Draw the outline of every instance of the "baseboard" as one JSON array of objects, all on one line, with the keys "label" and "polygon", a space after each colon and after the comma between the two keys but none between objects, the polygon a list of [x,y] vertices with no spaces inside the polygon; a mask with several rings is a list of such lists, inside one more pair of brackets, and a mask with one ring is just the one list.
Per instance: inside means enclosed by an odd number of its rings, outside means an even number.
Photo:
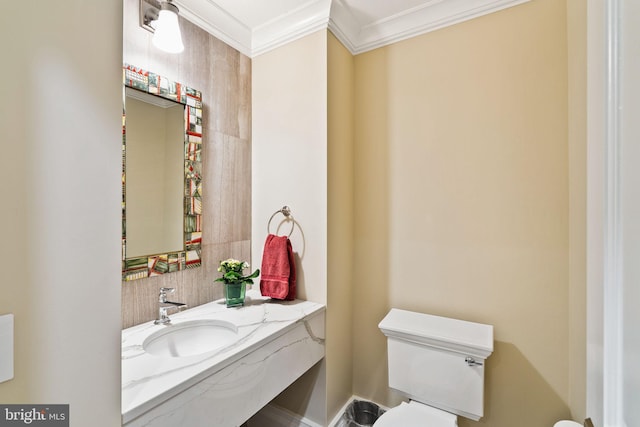
[{"label": "baseboard", "polygon": [[272,404],[268,404],[257,413],[246,423],[247,427],[322,427],[321,425],[281,407]]}]

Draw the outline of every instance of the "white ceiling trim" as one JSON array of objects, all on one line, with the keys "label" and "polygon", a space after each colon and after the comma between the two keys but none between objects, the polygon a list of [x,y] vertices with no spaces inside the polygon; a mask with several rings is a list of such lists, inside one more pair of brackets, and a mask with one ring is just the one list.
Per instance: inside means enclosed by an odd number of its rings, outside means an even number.
[{"label": "white ceiling trim", "polygon": [[352,14],[343,0],[334,0],[329,28],[354,55],[374,49],[475,18],[526,2],[531,0],[449,0],[445,2],[441,0],[436,0],[361,27],[356,24]]},{"label": "white ceiling trim", "polygon": [[214,0],[176,0],[181,16],[202,28],[249,57],[254,57],[298,39],[319,30],[328,28],[344,45],[353,55],[361,53],[504,9],[530,1],[525,0],[430,0],[421,5],[364,25],[359,24],[353,12],[349,9],[348,0],[309,0],[296,9],[289,11],[251,29],[239,19],[233,16],[220,7]]},{"label": "white ceiling trim", "polygon": [[331,0],[312,0],[298,8],[274,19],[253,29],[252,36],[252,56],[256,56],[281,46],[319,30],[328,28],[328,24],[331,6]]},{"label": "white ceiling trim", "polygon": [[252,30],[250,28],[220,7],[215,1],[205,0],[175,0],[174,3],[178,6],[180,16],[198,26],[247,56],[252,57]]}]

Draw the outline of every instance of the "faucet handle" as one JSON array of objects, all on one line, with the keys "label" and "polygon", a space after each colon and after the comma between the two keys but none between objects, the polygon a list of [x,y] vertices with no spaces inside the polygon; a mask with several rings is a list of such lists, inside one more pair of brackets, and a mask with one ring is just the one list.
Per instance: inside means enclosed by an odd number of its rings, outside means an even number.
[{"label": "faucet handle", "polygon": [[169,293],[173,293],[175,290],[175,288],[161,287],[160,289],[159,298],[159,302],[166,302],[166,294]]}]

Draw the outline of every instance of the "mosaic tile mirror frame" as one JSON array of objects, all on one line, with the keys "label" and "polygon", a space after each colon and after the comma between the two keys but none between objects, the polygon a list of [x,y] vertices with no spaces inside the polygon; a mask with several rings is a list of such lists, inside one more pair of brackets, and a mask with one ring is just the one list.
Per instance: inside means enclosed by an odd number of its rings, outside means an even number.
[{"label": "mosaic tile mirror frame", "polygon": [[161,76],[128,64],[123,65],[123,78],[124,86],[173,101],[184,105],[184,217],[183,226],[184,244],[182,250],[127,258],[127,240],[126,227],[127,223],[126,196],[126,106],[123,93],[122,175],[122,280],[129,281],[194,268],[201,265],[201,244],[202,186],[201,159],[202,137],[202,96],[200,91],[169,80]]}]

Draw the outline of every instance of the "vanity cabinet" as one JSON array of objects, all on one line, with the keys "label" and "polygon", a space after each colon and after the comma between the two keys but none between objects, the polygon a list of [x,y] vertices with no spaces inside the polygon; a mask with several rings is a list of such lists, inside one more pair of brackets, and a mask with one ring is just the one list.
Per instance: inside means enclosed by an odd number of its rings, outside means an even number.
[{"label": "vanity cabinet", "polygon": [[123,331],[123,402],[123,425],[129,427],[148,426],[165,427],[180,425],[193,427],[204,426],[231,427],[241,425],[325,356],[325,306],[308,301],[274,302],[254,291],[249,291],[246,307],[228,309],[220,300],[172,316],[172,324],[202,319],[218,319],[235,324],[239,330],[237,340],[214,352],[188,357],[158,357],[144,352],[145,339],[158,330],[158,325],[144,324]]}]

